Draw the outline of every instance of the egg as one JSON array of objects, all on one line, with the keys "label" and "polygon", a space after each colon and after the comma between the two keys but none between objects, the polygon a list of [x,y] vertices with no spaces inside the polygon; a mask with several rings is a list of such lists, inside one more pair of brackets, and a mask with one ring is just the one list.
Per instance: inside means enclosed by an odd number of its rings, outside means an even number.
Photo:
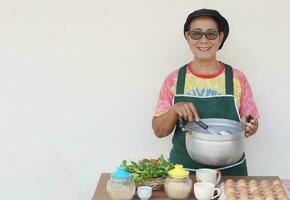
[{"label": "egg", "polygon": [[245,187],[240,187],[239,186],[238,191],[240,195],[243,194],[248,194],[248,189]]},{"label": "egg", "polygon": [[262,195],[260,194],[254,194],[252,195],[253,199],[263,199]]},{"label": "egg", "polygon": [[253,191],[250,193],[253,195],[261,195],[261,193],[258,189]]},{"label": "egg", "polygon": [[242,193],[241,195],[240,193],[239,199],[242,200],[249,200],[250,199],[248,194],[246,193]]},{"label": "egg", "polygon": [[258,184],[254,183],[249,184],[251,183],[247,184],[250,186],[248,187],[256,186],[254,187],[258,187]]},{"label": "egg", "polygon": [[238,183],[242,183],[240,182],[245,183],[246,183],[248,182],[244,179],[240,179],[236,182]]},{"label": "egg", "polygon": [[253,196],[252,199],[255,200],[263,200],[263,197],[261,196]]},{"label": "egg", "polygon": [[287,197],[287,196],[285,192],[284,191],[282,192],[277,192],[276,195],[278,199],[288,198]]},{"label": "egg", "polygon": [[282,197],[284,198],[277,199],[280,200],[290,200],[286,197]]},{"label": "egg", "polygon": [[282,185],[278,184],[277,184],[273,186],[273,189],[275,192],[276,193],[281,191],[284,192],[284,189]]},{"label": "egg", "polygon": [[275,179],[272,183],[273,186],[278,184],[282,185],[281,181],[277,179]]},{"label": "egg", "polygon": [[250,185],[252,186],[249,186],[249,189],[251,193],[254,191],[258,190],[259,192],[259,190],[258,186],[254,185]]},{"label": "egg", "polygon": [[224,184],[225,186],[229,185],[234,186],[234,181],[231,179],[227,179]]},{"label": "egg", "polygon": [[269,182],[267,180],[264,180],[260,181],[260,186],[263,188],[267,186],[270,186]]},{"label": "egg", "polygon": [[266,199],[264,200],[275,200],[274,196],[268,196],[264,198]]},{"label": "egg", "polygon": [[238,185],[237,183],[237,188],[244,187],[248,188],[246,187],[248,187],[246,183],[239,183]]},{"label": "egg", "polygon": [[237,200],[237,197],[235,192],[231,192],[231,193],[226,194],[226,199],[229,200]]},{"label": "egg", "polygon": [[265,195],[265,200],[275,200],[275,198],[273,194],[274,193],[270,193],[267,195]]},{"label": "egg", "polygon": [[231,192],[235,193],[235,188],[232,186],[227,186],[226,185],[225,190],[226,195],[227,193],[231,193]]},{"label": "egg", "polygon": [[258,185],[258,184],[257,180],[253,179],[252,178],[249,182],[249,185],[255,184],[253,185]]},{"label": "egg", "polygon": [[239,187],[240,186],[247,186],[247,183],[245,179],[239,179],[237,182],[237,186]]},{"label": "egg", "polygon": [[263,187],[263,192],[265,196],[272,195],[273,195],[273,193],[270,187],[269,186],[264,188]]},{"label": "egg", "polygon": [[251,182],[247,185],[252,186],[258,186],[258,183],[256,182]]}]

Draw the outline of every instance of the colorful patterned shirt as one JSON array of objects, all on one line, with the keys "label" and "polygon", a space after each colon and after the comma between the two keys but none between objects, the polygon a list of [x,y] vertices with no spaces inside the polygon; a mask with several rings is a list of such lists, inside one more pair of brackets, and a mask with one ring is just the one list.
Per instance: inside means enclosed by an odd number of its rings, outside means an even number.
[{"label": "colorful patterned shirt", "polygon": [[[206,96],[225,95],[225,70],[224,63],[220,62],[221,64],[217,72],[209,75],[199,74],[193,71],[190,64],[188,64],[187,69],[184,92],[185,95],[199,96]],[[259,115],[254,99],[250,86],[245,76],[242,72],[235,68],[233,68],[233,73],[234,95],[236,99],[237,106],[241,118],[244,116],[250,115],[255,118],[259,118]],[[176,86],[178,74],[178,70],[175,70],[167,76],[162,86],[155,113],[155,116],[158,116],[168,111],[172,106],[175,94],[176,94]]]}]

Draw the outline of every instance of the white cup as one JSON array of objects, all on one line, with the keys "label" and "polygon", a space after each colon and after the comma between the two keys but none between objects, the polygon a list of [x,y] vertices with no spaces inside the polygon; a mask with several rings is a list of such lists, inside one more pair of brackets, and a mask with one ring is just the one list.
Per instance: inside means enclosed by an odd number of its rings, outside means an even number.
[{"label": "white cup", "polygon": [[138,197],[142,200],[148,200],[152,195],[152,187],[148,186],[139,186],[137,189],[137,193]]},{"label": "white cup", "polygon": [[202,168],[197,170],[196,171],[196,178],[197,182],[209,182],[215,184],[213,185],[217,185],[219,182],[221,178],[221,172],[218,170],[206,168]]},{"label": "white cup", "polygon": [[[215,185],[213,183],[205,182],[198,182],[194,184],[194,193],[197,200],[209,200],[213,199],[217,197],[221,194],[221,190],[219,188],[215,188]],[[214,193],[216,191],[217,193],[214,197]]]}]

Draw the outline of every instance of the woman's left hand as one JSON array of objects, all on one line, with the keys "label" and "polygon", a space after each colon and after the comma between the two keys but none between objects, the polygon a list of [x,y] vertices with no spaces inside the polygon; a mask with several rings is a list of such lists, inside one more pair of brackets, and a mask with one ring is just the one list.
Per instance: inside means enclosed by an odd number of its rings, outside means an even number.
[{"label": "woman's left hand", "polygon": [[246,118],[244,116],[242,121],[245,122],[246,126],[245,135],[247,137],[249,137],[253,135],[257,132],[258,126],[259,124],[257,119],[252,119],[248,122],[246,122]]}]

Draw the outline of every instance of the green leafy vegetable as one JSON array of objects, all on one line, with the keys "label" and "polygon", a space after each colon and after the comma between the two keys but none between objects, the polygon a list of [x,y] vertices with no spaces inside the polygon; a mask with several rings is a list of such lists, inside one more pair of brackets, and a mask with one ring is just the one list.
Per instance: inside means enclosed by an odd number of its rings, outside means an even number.
[{"label": "green leafy vegetable", "polygon": [[156,159],[146,159],[146,158],[138,162],[130,161],[123,160],[121,166],[125,168],[125,170],[132,174],[133,178],[133,180],[136,184],[140,184],[144,182],[144,181],[151,180],[157,178],[164,178],[168,176],[168,171],[174,168],[174,164],[165,159],[163,155]]}]

